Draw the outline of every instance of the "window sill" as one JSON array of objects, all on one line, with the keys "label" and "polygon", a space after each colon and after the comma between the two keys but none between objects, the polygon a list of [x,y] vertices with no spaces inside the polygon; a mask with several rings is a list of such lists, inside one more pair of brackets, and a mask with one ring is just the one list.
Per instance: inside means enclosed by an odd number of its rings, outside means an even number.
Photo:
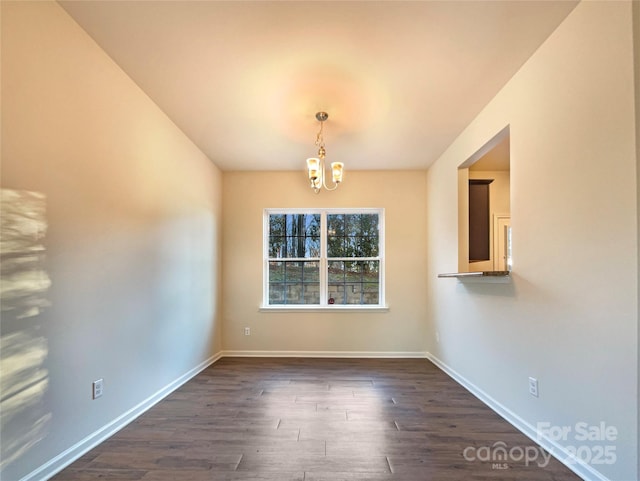
[{"label": "window sill", "polygon": [[295,305],[272,305],[264,306],[265,305],[259,307],[259,312],[389,312],[389,306],[367,305],[359,305],[319,306],[315,305],[311,306]]}]

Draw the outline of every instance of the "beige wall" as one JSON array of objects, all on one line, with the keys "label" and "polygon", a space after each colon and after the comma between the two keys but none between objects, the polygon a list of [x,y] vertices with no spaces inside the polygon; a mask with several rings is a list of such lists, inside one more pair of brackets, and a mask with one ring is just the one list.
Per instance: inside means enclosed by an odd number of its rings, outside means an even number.
[{"label": "beige wall", "polygon": [[[2,2],[2,190],[37,192],[45,196],[47,233],[40,243],[46,249],[37,281],[30,278],[31,270],[3,274],[3,289],[8,279],[13,289],[3,291],[2,336],[2,459],[2,479],[17,480],[43,466],[33,479],[40,479],[100,438],[96,432],[211,358],[221,347],[219,313],[219,257],[221,173],[55,2]],[[91,401],[91,382],[104,378],[104,397]],[[23,309],[31,302],[41,303],[39,309]]]},{"label": "beige wall", "polygon": [[[587,479],[596,479],[596,472],[611,480],[637,480],[638,427],[638,233],[631,2],[582,2],[428,171],[428,205],[429,352],[444,366],[533,437],[538,422],[548,422],[555,426],[574,426],[578,422],[616,426],[620,434],[615,442],[617,462],[579,468]],[[514,272],[512,284],[462,284],[452,279],[437,279],[437,273],[454,271],[457,263],[457,167],[506,126],[510,125],[511,159],[511,220],[513,231]],[[539,379],[539,399],[528,394],[528,376]],[[559,443],[565,447],[582,443],[572,437]]]},{"label": "beige wall", "polygon": [[[426,175],[425,171],[346,172],[345,181],[337,191],[314,194],[308,185],[302,159],[300,172],[224,172],[223,215],[223,310],[223,345],[225,351],[284,351],[360,353],[424,353],[424,320],[426,316]],[[384,312],[259,312],[263,290],[263,212],[265,208],[284,208],[289,207],[385,207],[386,237],[386,298],[389,310]],[[251,327],[251,336],[244,336],[244,326]]]}]

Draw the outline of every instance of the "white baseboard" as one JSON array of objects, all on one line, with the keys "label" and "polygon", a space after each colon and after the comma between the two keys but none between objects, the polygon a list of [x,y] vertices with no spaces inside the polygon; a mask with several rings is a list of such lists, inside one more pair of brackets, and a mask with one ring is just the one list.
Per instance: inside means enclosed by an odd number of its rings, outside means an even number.
[{"label": "white baseboard", "polygon": [[517,429],[543,448],[577,475],[583,479],[589,481],[611,481],[611,480],[580,459],[568,452],[564,447],[553,440],[545,436],[541,436],[539,431],[535,427],[502,404],[432,354],[427,352],[426,357],[438,367]]},{"label": "white baseboard", "polygon": [[86,453],[116,433],[152,407],[175,390],[222,357],[222,353],[217,353],[184,374],[118,417],[50,460],[24,477],[19,481],[32,481],[48,479],[72,463]]},{"label": "white baseboard", "polygon": [[279,351],[235,350],[233,351],[222,351],[222,357],[293,357],[316,358],[427,358],[427,352],[415,352],[363,351]]}]

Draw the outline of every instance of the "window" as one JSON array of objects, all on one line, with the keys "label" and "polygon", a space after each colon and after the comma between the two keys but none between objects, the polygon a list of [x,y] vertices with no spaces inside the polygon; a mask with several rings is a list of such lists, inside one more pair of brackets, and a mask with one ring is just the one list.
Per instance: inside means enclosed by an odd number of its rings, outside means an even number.
[{"label": "window", "polygon": [[264,280],[264,306],[384,306],[384,274],[383,209],[339,210],[335,209],[315,210],[266,210],[264,224]]}]

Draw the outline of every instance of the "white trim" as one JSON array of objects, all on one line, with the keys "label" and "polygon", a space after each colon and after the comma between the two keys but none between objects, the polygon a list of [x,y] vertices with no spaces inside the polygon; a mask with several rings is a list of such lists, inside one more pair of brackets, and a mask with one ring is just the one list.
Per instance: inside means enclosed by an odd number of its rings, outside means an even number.
[{"label": "white trim", "polygon": [[[507,270],[508,268],[508,264],[506,260],[503,269],[499,268],[499,254],[500,246],[498,241],[500,236],[499,222],[506,219],[510,221],[511,218],[510,213],[502,214],[494,213],[492,217],[492,240],[493,250],[492,254],[493,268],[494,271]],[[507,254],[505,251],[505,255]]]},{"label": "white trim", "polygon": [[53,458],[19,480],[22,481],[45,480],[56,474],[123,428],[192,378],[224,356],[222,352],[218,352],[164,387],[135,406]]},{"label": "white trim", "polygon": [[279,357],[323,358],[426,358],[428,353],[424,352],[407,352],[401,351],[397,352],[391,351],[269,351],[247,350],[245,351],[235,350],[233,351],[222,351],[222,357],[268,357],[272,358]]},{"label": "white trim", "polygon": [[261,312],[276,312],[280,313],[285,312],[325,312],[329,311],[338,312],[389,312],[389,306],[371,305],[353,305],[329,305],[325,306],[313,305],[277,305],[259,306],[258,311]]},{"label": "white trim", "polygon": [[[321,214],[320,247],[319,281],[320,305],[317,307],[323,307],[328,306],[328,266],[327,251],[328,233],[327,212],[322,210]],[[266,296],[263,300],[263,305],[267,305],[270,299]],[[268,291],[269,286],[266,287]]]},{"label": "white trim", "polygon": [[485,404],[509,423],[537,444],[541,446],[560,462],[583,479],[589,481],[612,481],[585,462],[569,453],[564,447],[546,436],[541,436],[539,431],[532,425],[495,399],[428,351],[425,356],[434,364]]}]

